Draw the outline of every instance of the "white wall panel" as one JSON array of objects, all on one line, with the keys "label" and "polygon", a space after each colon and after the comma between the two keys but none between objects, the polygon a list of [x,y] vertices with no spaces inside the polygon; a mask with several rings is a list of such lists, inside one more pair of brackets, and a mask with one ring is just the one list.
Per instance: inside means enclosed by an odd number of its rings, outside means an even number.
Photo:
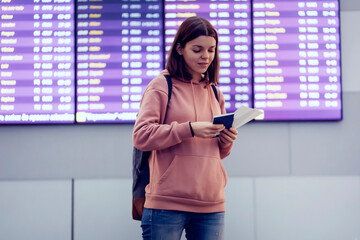
[{"label": "white wall panel", "polygon": [[[360,51],[360,28],[358,25],[360,22],[360,11],[342,11],[340,17],[341,15],[341,41],[342,63],[342,87],[344,92],[360,92],[360,65],[359,61]],[[359,5],[360,5],[360,1],[357,1]]]},{"label": "white wall panel", "polygon": [[348,92],[343,94],[343,101],[344,111],[343,109],[344,120],[337,122],[317,122],[295,123],[291,124],[290,138],[291,142],[291,158],[292,174],[295,175],[359,175],[360,173],[360,107],[353,107],[355,103],[360,103],[360,93],[352,93]]},{"label": "white wall panel", "polygon": [[71,240],[71,181],[0,181],[0,240],[6,240]]},{"label": "white wall panel", "polygon": [[66,125],[38,126],[2,126],[0,129],[0,152],[2,153],[0,164],[0,179],[4,180],[19,179],[54,179],[89,178],[130,176],[132,148],[132,124],[118,125],[103,125]]},{"label": "white wall panel", "polygon": [[320,177],[298,178],[294,177],[292,178],[260,178],[256,180],[256,211],[257,233],[257,240],[343,240],[347,239],[351,240],[360,239],[360,177]]},{"label": "white wall panel", "polygon": [[229,178],[225,191],[226,200],[225,205],[226,209],[225,226],[225,239],[230,240],[240,239],[249,240],[255,240],[255,225],[254,206],[254,179],[248,178]]},{"label": "white wall panel", "polygon": [[75,229],[74,240],[97,240],[134,239],[141,239],[141,230],[139,221],[132,220],[131,211],[131,207],[132,197],[131,193],[132,181],[129,179],[107,179],[95,180],[75,180],[75,213],[74,211],[75,221],[74,227]]},{"label": "white wall panel", "polygon": [[340,7],[341,11],[349,11],[360,10],[360,1],[358,0],[340,0]]}]

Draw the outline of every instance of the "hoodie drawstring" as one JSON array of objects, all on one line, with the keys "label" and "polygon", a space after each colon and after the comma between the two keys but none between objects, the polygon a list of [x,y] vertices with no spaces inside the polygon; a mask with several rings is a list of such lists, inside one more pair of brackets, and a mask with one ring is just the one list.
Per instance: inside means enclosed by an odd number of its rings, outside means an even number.
[{"label": "hoodie drawstring", "polygon": [[[207,90],[207,92],[208,100],[210,104],[211,118],[215,117],[214,116],[213,105],[212,97],[210,96],[214,95],[212,88],[209,83],[204,86]],[[195,117],[195,121],[198,121],[197,111],[195,97],[195,93],[193,83],[193,81],[191,81],[192,95],[194,106]]]},{"label": "hoodie drawstring", "polygon": [[196,106],[195,95],[193,84],[193,81],[191,81],[192,94],[194,106],[195,116],[195,121],[198,121],[197,114]]},{"label": "hoodie drawstring", "polygon": [[212,88],[209,83],[208,85],[207,83],[206,87],[208,92],[208,99],[210,103],[211,117],[212,119],[214,116],[213,108],[213,104],[212,97],[210,96],[214,95]]}]

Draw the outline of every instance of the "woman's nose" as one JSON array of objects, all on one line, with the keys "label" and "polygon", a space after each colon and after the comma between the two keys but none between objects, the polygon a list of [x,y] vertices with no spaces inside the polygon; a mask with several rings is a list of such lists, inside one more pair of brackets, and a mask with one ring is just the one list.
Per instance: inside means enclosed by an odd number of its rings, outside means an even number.
[{"label": "woman's nose", "polygon": [[206,50],[202,55],[202,58],[209,58],[209,54]]}]

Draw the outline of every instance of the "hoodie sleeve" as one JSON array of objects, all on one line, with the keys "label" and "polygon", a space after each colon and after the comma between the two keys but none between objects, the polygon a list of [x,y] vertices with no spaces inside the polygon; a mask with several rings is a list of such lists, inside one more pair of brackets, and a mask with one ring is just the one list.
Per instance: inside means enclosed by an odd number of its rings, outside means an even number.
[{"label": "hoodie sleeve", "polygon": [[[226,144],[220,141],[220,139],[218,139],[220,151],[220,158],[223,159],[228,156],[231,152],[233,144],[233,143]],[[221,110],[221,114],[225,114],[226,113],[225,106],[225,102],[224,97],[221,91],[217,88],[219,98],[219,102]]]},{"label": "hoodie sleeve", "polygon": [[182,142],[183,139],[192,137],[189,122],[180,123],[176,122],[173,122],[169,124],[163,124],[167,110],[168,94],[167,86],[165,78],[162,76],[153,80],[146,89],[141,100],[140,109],[133,131],[133,142],[135,147],[141,150],[146,151],[158,150],[167,148]]}]

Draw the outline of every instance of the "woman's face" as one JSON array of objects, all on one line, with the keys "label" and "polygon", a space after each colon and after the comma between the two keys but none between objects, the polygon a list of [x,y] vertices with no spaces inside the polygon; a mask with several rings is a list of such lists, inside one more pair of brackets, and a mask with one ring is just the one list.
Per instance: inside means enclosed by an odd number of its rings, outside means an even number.
[{"label": "woman's face", "polygon": [[215,38],[208,36],[200,36],[188,42],[183,49],[179,48],[180,54],[182,54],[190,72],[191,72],[195,81],[200,81],[202,73],[206,72],[209,66],[212,62],[215,56],[216,42]]}]

